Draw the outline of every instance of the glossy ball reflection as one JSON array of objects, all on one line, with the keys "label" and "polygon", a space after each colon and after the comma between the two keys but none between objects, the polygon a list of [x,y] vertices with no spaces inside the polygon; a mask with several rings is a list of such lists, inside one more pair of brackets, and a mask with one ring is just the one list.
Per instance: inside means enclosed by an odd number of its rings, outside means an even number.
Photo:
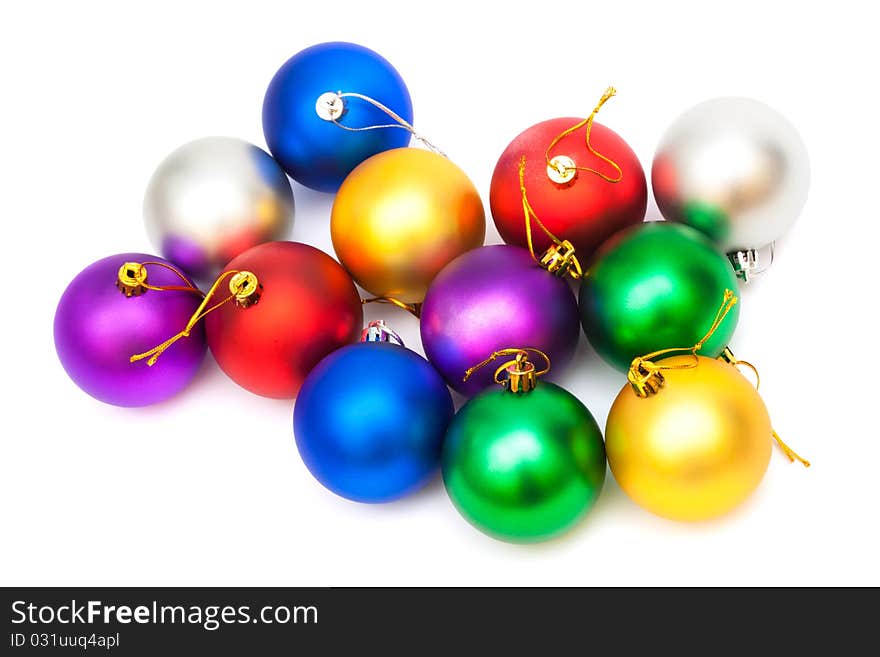
[{"label": "glossy ball reflection", "polygon": [[[624,372],[635,357],[670,347],[691,347],[704,336],[712,324],[726,290],[736,290],[737,281],[730,263],[705,236],[689,226],[664,222],[650,222],[631,228],[619,234],[603,246],[580,288],[579,307],[584,332],[600,357]],[[736,327],[740,304],[736,304],[723,323],[701,349],[702,355],[717,356],[726,347]]]},{"label": "glossy ball reflection", "polygon": [[515,542],[534,542],[550,539],[573,527],[591,507],[599,495],[605,479],[606,461],[601,431],[587,408],[570,393],[550,382],[539,382],[535,390],[520,394],[497,388],[484,391],[465,404],[450,424],[443,450],[442,471],[447,492],[461,514],[479,529],[499,539]]},{"label": "glossy ball reflection", "polygon": [[373,295],[394,298],[407,303],[420,303],[433,279],[444,266],[462,253],[482,245],[485,235],[485,218],[481,199],[473,183],[457,165],[439,154],[416,148],[401,148],[378,154],[365,161],[346,178],[334,201],[331,217],[331,235],[336,254],[358,284]]}]

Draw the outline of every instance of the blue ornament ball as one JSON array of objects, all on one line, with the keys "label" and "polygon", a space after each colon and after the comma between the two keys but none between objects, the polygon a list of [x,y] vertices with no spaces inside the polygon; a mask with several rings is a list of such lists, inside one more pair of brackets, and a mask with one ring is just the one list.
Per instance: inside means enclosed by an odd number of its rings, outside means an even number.
[{"label": "blue ornament ball", "polygon": [[452,398],[441,377],[425,359],[405,347],[387,342],[363,342],[342,348],[324,358],[308,375],[299,393],[294,410],[294,433],[299,452],[309,470],[328,489],[341,496],[358,502],[375,503],[393,501],[423,487],[438,469],[445,431],[454,414]]},{"label": "blue ornament ball", "polygon": [[[322,192],[335,192],[349,173],[364,160],[382,151],[408,146],[411,134],[405,129],[390,128],[350,131],[319,115],[318,99],[326,93],[356,93],[378,101],[412,125],[413,118],[412,102],[403,80],[390,63],[374,51],[356,44],[341,42],[330,42],[313,46],[294,55],[277,71],[266,92],[263,107],[263,128],[266,141],[273,156],[293,179],[306,186]],[[364,99],[348,96],[342,99],[343,112],[336,120],[342,125],[353,128],[391,124],[395,123],[386,113]]]}]

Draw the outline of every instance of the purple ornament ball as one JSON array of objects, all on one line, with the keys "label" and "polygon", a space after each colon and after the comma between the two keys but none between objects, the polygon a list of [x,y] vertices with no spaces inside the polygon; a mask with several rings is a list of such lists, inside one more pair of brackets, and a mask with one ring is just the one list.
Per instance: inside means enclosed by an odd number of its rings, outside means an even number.
[{"label": "purple ornament ball", "polygon": [[506,348],[531,347],[544,351],[551,358],[552,372],[558,373],[572,360],[579,336],[579,316],[575,296],[566,281],[550,273],[537,264],[525,248],[507,245],[492,245],[471,250],[452,261],[437,275],[427,293],[421,312],[421,337],[426,356],[453,389],[470,397],[492,384],[495,367],[487,367],[477,371],[466,382],[462,380],[466,370],[491,355],[493,351]]},{"label": "purple ornament ball", "polygon": [[[173,267],[169,262],[155,256],[137,253],[125,253],[108,257],[93,263],[76,276],[62,295],[55,314],[54,335],[57,354],[68,375],[83,390],[100,401],[123,407],[145,406],[163,401],[181,391],[196,375],[205,353],[206,344],[202,325],[198,324],[187,338],[179,340],[168,348],[152,367],[144,360],[131,363],[130,356],[148,351],[183,330],[201,302],[201,297],[193,292],[148,289],[139,295],[128,297],[117,287],[119,269],[126,263],[160,262]],[[154,286],[180,286],[186,284],[172,271],[158,265],[147,265],[147,284]]]}]

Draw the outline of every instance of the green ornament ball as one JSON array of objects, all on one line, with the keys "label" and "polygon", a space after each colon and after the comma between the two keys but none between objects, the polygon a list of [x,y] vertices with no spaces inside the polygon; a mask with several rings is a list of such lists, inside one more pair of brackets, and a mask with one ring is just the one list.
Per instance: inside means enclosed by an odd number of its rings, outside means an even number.
[{"label": "green ornament ball", "polygon": [[455,416],[447,432],[442,457],[442,473],[447,492],[460,513],[478,529],[496,538],[512,542],[537,542],[558,536],[576,524],[592,506],[601,491],[605,479],[606,459],[601,430],[587,408],[574,396],[557,385],[541,381],[532,391],[517,393],[501,388],[489,389],[472,398]]},{"label": "green ornament ball", "polygon": [[[662,222],[647,222],[621,232],[602,246],[588,273],[582,281],[579,293],[579,307],[583,329],[591,344],[602,358],[620,370],[626,371],[634,358],[667,348],[689,348],[695,345],[711,327],[726,290],[737,291],[737,279],[728,259],[700,232],[682,224]],[[739,314],[739,305],[735,305],[722,324],[700,350],[702,356],[718,357],[727,345],[735,329]]]}]

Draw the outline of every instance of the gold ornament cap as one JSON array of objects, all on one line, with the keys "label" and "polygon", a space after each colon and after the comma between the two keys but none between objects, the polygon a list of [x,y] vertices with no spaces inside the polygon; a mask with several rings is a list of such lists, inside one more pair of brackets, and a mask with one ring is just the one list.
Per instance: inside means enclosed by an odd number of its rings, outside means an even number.
[{"label": "gold ornament cap", "polygon": [[558,244],[552,244],[542,256],[539,262],[547,271],[557,276],[562,277],[570,275],[575,279],[579,279],[582,275],[581,267],[576,257],[574,246],[567,240],[563,240]]},{"label": "gold ornament cap", "polygon": [[[518,393],[527,393],[536,387],[538,378],[550,371],[550,360],[546,353],[534,348],[506,348],[494,352],[487,358],[466,371],[462,381],[466,382],[474,372],[494,361],[500,356],[513,355],[513,359],[505,362],[496,369],[493,377],[495,382],[511,392]],[[538,370],[529,359],[529,352],[537,354],[545,361],[545,368]]]},{"label": "gold ornament cap", "polygon": [[234,297],[235,303],[244,309],[255,304],[259,301],[262,291],[262,286],[255,274],[249,271],[239,271],[230,279],[229,286],[230,294]]},{"label": "gold ornament cap", "polygon": [[[512,392],[516,393],[527,392],[532,390],[536,387],[537,381],[536,369],[533,363],[529,361],[525,351],[517,354],[513,363],[505,365],[502,372],[507,375],[506,378],[501,378],[500,384]],[[498,373],[496,373],[496,381],[498,378]]]},{"label": "gold ornament cap", "polygon": [[665,385],[665,378],[661,372],[651,367],[651,364],[646,365],[646,361],[641,358],[637,358],[633,360],[627,375],[628,380],[637,396],[641,398],[646,398],[658,392]]},{"label": "gold ornament cap", "polygon": [[147,269],[142,263],[126,262],[119,268],[116,284],[117,288],[127,297],[138,296],[147,291]]},{"label": "gold ornament cap", "polygon": [[557,155],[548,161],[546,172],[549,179],[554,183],[561,186],[567,185],[573,182],[576,178],[578,169],[574,160],[570,157],[566,155]]}]

